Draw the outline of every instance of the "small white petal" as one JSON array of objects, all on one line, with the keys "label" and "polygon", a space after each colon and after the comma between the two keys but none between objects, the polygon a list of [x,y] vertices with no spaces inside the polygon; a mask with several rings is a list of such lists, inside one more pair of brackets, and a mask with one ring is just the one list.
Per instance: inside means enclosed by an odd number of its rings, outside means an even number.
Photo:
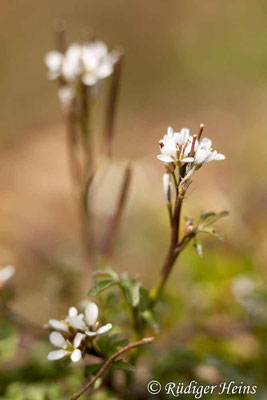
[{"label": "small white petal", "polygon": [[180,133],[185,137],[188,138],[190,134],[190,130],[187,128],[182,128]]},{"label": "small white petal", "polygon": [[52,328],[57,330],[66,331],[66,332],[68,331],[68,327],[67,324],[61,321],[59,321],[55,319],[51,319],[48,321],[48,325]]},{"label": "small white petal", "polygon": [[86,320],[89,326],[93,326],[97,320],[98,316],[98,306],[93,302],[89,302],[86,308],[85,312]]},{"label": "small white petal", "polygon": [[76,362],[80,361],[80,360],[82,356],[82,354],[80,350],[79,349],[75,349],[72,353],[70,359],[71,357],[72,362]]},{"label": "small white petal", "polygon": [[192,157],[187,157],[183,159],[182,158],[182,162],[187,163],[195,161],[194,160],[194,158]]},{"label": "small white petal", "polygon": [[97,71],[97,78],[99,79],[103,79],[111,75],[113,71],[113,65],[108,61],[106,62],[102,62],[100,66]]},{"label": "small white petal", "polygon": [[201,164],[208,161],[206,160],[210,157],[211,153],[210,151],[203,148],[199,148],[196,153],[195,156],[195,163],[197,164]]},{"label": "small white petal", "polygon": [[208,149],[210,149],[212,145],[212,141],[208,138],[206,138],[206,137],[202,139],[200,145]]},{"label": "small white petal", "polygon": [[70,322],[71,325],[75,328],[81,330],[85,330],[86,328],[86,326],[83,320],[78,316],[74,316],[69,318]]},{"label": "small white petal", "polygon": [[45,57],[45,63],[49,70],[56,73],[59,73],[63,59],[63,54],[57,51],[51,51],[47,53]]},{"label": "small white petal", "polygon": [[173,158],[167,155],[160,154],[160,155],[157,156],[157,157],[160,161],[168,163],[170,162],[174,162]]},{"label": "small white petal", "polygon": [[50,342],[55,346],[61,348],[65,345],[66,345],[66,341],[62,334],[58,332],[52,332],[49,337]]},{"label": "small white petal", "polygon": [[96,75],[91,73],[87,73],[82,76],[82,81],[85,85],[90,86],[92,86],[96,84],[97,80],[97,79]]},{"label": "small white petal", "polygon": [[8,265],[4,267],[0,270],[0,282],[5,282],[11,278],[15,272],[15,267],[12,265]]},{"label": "small white petal", "polygon": [[78,315],[78,311],[76,307],[70,307],[68,311],[68,313],[69,317],[73,317]]},{"label": "small white petal", "polygon": [[217,151],[213,151],[213,152],[209,150],[208,149],[206,160],[205,158],[204,163],[206,163],[210,162],[214,160],[217,154]]},{"label": "small white petal", "polygon": [[112,324],[110,323],[107,324],[101,327],[97,330],[97,334],[102,334],[107,332],[112,328]]},{"label": "small white petal", "polygon": [[173,132],[174,134],[173,128],[169,126],[167,129],[167,135],[171,136],[172,138]]},{"label": "small white petal", "polygon": [[78,348],[80,345],[82,341],[85,337],[85,335],[81,333],[77,333],[74,339],[73,344],[75,348]]},{"label": "small white petal", "polygon": [[65,58],[70,62],[74,64],[75,64],[80,61],[81,56],[82,52],[82,48],[79,44],[75,43],[74,43],[70,45],[66,53]]},{"label": "small white petal", "polygon": [[217,154],[214,159],[215,160],[224,160],[225,159],[225,155],[221,154]]},{"label": "small white petal", "polygon": [[97,333],[92,331],[85,331],[85,334],[90,337],[96,336]]},{"label": "small white petal", "polygon": [[49,353],[47,357],[49,361],[50,360],[52,361],[54,360],[58,360],[62,358],[69,353],[67,352],[66,351],[61,349],[62,350],[56,350]]}]

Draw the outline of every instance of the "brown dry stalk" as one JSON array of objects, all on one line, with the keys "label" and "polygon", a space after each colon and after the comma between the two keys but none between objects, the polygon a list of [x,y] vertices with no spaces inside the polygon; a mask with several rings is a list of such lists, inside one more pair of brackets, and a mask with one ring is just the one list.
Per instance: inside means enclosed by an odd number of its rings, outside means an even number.
[{"label": "brown dry stalk", "polygon": [[56,49],[62,53],[65,53],[66,49],[66,25],[64,20],[58,19],[54,21],[53,25],[54,35],[54,39],[56,47]]},{"label": "brown dry stalk", "polygon": [[83,394],[91,388],[92,386],[101,375],[103,375],[112,362],[118,357],[124,353],[134,348],[148,344],[152,343],[154,339],[154,337],[147,337],[149,338],[144,338],[136,342],[131,343],[127,345],[120,349],[115,353],[108,359],[107,359],[103,365],[94,377],[91,378],[88,383],[87,383],[76,393],[69,399],[71,400],[76,400]]},{"label": "brown dry stalk", "polygon": [[105,129],[105,136],[107,156],[111,157],[112,153],[112,145],[114,134],[114,124],[118,99],[120,80],[121,82],[121,75],[123,60],[124,55],[122,50],[120,50],[119,58],[117,62],[114,67],[112,78],[107,106],[106,116]]},{"label": "brown dry stalk", "polygon": [[121,187],[120,193],[117,205],[114,213],[109,224],[104,240],[103,249],[103,257],[108,260],[112,255],[114,248],[116,238],[118,229],[126,202],[130,184],[132,173],[132,168],[128,164],[125,169],[123,181]]}]

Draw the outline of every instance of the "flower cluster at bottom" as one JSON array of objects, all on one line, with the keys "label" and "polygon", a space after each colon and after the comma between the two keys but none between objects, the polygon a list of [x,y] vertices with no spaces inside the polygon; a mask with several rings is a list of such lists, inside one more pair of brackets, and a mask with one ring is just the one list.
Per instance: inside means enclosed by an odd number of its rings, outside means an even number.
[{"label": "flower cluster at bottom", "polygon": [[50,335],[49,339],[54,346],[59,348],[58,350],[52,351],[48,354],[48,360],[58,360],[66,356],[70,358],[72,362],[78,362],[90,347],[92,347],[92,339],[98,335],[104,334],[112,328],[111,322],[103,326],[99,327],[98,316],[98,306],[93,302],[89,302],[83,315],[83,313],[78,314],[78,311],[74,306],[69,309],[67,317],[63,320],[49,319],[47,327],[53,330]]}]

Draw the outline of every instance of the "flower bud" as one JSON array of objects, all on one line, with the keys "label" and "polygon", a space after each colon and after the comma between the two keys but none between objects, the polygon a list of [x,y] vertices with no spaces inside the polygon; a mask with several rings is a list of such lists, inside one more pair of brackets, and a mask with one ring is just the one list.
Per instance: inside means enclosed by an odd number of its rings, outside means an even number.
[{"label": "flower bud", "polygon": [[172,189],[171,175],[168,173],[164,173],[163,176],[163,196],[166,203],[167,204],[169,204],[171,200],[171,187]]},{"label": "flower bud", "polygon": [[184,235],[186,236],[190,235],[193,231],[194,229],[193,225],[193,221],[190,219],[189,218],[186,222],[186,223],[184,231]]}]

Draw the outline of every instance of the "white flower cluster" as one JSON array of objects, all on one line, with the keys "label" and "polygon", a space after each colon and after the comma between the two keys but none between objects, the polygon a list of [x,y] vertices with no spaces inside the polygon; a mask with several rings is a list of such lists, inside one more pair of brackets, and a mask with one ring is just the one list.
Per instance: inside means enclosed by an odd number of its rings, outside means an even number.
[{"label": "white flower cluster", "polygon": [[114,68],[114,64],[118,61],[119,55],[116,51],[109,52],[106,44],[101,41],[92,41],[84,44],[73,43],[69,46],[65,53],[58,51],[51,51],[46,54],[45,59],[45,63],[48,69],[48,75],[49,79],[59,79],[61,84],[58,93],[60,102],[64,107],[68,107],[71,103],[75,95],[77,83],[81,82],[87,86],[94,86],[98,81],[103,79],[112,74]]},{"label": "white flower cluster", "polygon": [[64,54],[58,51],[51,51],[46,54],[45,59],[45,63],[49,70],[48,78],[53,79],[62,78],[67,83],[72,83],[81,80],[85,85],[92,86],[96,84],[98,80],[103,79],[112,74],[114,65],[116,62],[118,56],[116,52],[109,52],[106,44],[101,41],[93,41],[81,45],[77,43],[71,44]]},{"label": "white flower cluster", "polygon": [[0,288],[4,286],[9,279],[14,275],[15,271],[15,267],[12,265],[8,265],[6,266],[1,268],[0,271]]},{"label": "white flower cluster", "polygon": [[112,328],[112,324],[110,323],[100,327],[97,321],[98,317],[98,306],[93,302],[89,302],[83,315],[83,313],[78,314],[78,310],[74,307],[71,307],[68,312],[68,316],[63,320],[50,319],[48,322],[48,327],[54,330],[50,335],[50,342],[55,346],[59,348],[59,350],[51,351],[48,355],[48,360],[57,360],[67,356],[74,362],[78,362],[81,358],[86,345],[91,338],[107,332]]},{"label": "white flower cluster", "polygon": [[163,176],[163,194],[165,202],[169,204],[171,200],[171,194],[173,186],[171,175],[171,173],[176,167],[180,168],[186,165],[181,174],[179,170],[179,178],[176,186],[178,185],[180,194],[184,195],[185,191],[190,184],[191,183],[190,178],[196,170],[200,168],[202,165],[214,160],[221,160],[225,159],[225,156],[212,149],[212,143],[210,139],[206,138],[200,139],[204,126],[205,125],[200,125],[200,130],[198,136],[194,135],[195,136],[190,135],[189,129],[183,128],[180,132],[176,132],[169,126],[167,132],[159,143],[160,153],[157,157],[160,161],[164,162],[167,167],[167,171]]},{"label": "white flower cluster", "polygon": [[217,151],[212,149],[212,144],[211,140],[207,138],[203,138],[201,141],[191,135],[189,129],[184,128],[179,132],[174,132],[172,128],[168,127],[167,133],[159,143],[160,149],[161,154],[157,156],[159,160],[163,161],[165,163],[173,163],[176,165],[181,166],[187,163],[198,166],[209,162],[215,160],[221,160],[225,159],[225,155],[217,153]]}]

